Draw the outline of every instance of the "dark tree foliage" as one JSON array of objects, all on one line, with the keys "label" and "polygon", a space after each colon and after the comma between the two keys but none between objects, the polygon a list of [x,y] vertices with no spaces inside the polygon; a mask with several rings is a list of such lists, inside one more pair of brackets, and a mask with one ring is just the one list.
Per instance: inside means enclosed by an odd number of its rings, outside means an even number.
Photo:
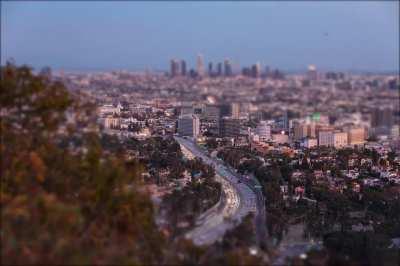
[{"label": "dark tree foliage", "polygon": [[164,239],[158,232],[153,219],[153,208],[150,199],[138,190],[139,184],[137,179],[140,167],[137,163],[133,162],[128,165],[114,156],[103,157],[100,142],[96,135],[89,133],[82,136],[82,143],[72,151],[60,147],[58,140],[74,135],[72,128],[66,129],[65,117],[67,113],[75,115],[74,127],[78,127],[87,111],[79,107],[79,99],[74,98],[61,83],[52,81],[49,75],[33,75],[28,67],[17,67],[11,64],[1,67],[1,96],[0,101],[2,108],[1,131],[2,176],[1,180],[2,250],[2,263],[10,264],[99,263],[158,263],[161,259],[159,250]]}]

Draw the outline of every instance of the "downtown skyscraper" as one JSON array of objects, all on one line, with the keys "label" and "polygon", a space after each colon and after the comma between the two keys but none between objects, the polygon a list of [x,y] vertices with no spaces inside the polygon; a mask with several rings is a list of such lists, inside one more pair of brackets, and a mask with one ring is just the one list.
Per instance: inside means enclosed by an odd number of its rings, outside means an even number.
[{"label": "downtown skyscraper", "polygon": [[205,75],[204,60],[202,55],[200,54],[198,54],[197,59],[197,72],[198,76],[203,77]]}]

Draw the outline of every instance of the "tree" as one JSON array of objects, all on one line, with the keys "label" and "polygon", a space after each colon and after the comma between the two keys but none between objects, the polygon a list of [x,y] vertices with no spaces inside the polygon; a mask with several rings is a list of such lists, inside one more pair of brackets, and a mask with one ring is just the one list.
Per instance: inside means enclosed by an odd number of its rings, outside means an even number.
[{"label": "tree", "polygon": [[[156,264],[162,261],[163,237],[158,231],[153,218],[153,207],[149,197],[141,192],[139,176],[141,166],[134,162],[126,162],[113,155],[104,157],[98,136],[92,133],[82,134],[79,129],[83,121],[90,118],[90,111],[82,108],[83,104],[60,83],[52,80],[49,75],[34,75],[27,66],[18,67],[9,63],[1,69],[0,103],[2,107],[1,128],[2,177],[1,182],[2,247],[1,252],[2,264],[85,264],[94,263],[119,264],[123,263],[136,264]],[[73,147],[74,152],[59,147],[62,139],[70,139],[74,134],[81,135],[82,142]],[[74,125],[67,125],[64,120],[67,111],[76,118]]]}]

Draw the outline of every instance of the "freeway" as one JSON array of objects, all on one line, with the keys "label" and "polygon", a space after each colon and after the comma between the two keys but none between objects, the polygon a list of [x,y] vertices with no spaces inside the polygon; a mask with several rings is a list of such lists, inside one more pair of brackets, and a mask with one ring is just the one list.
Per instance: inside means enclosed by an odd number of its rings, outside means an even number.
[{"label": "freeway", "polygon": [[265,215],[264,198],[258,182],[254,177],[245,178],[238,174],[232,169],[225,166],[223,162],[212,158],[206,155],[205,151],[200,148],[193,142],[187,139],[175,136],[175,139],[180,145],[184,154],[189,158],[198,157],[202,159],[205,163],[213,166],[216,173],[217,179],[222,185],[222,193],[220,201],[213,207],[200,216],[194,229],[187,233],[186,237],[190,238],[197,244],[209,244],[221,239],[225,231],[234,227],[235,223],[251,212],[255,214],[256,238],[258,243],[264,243],[266,234],[265,223]]}]

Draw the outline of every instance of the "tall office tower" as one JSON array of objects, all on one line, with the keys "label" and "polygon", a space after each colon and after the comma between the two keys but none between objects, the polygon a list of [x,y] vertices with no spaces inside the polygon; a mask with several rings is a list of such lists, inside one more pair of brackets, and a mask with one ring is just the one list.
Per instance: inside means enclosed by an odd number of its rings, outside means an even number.
[{"label": "tall office tower", "polygon": [[202,105],[194,105],[192,109],[193,109],[193,113],[197,115],[201,115],[203,111],[202,109]]},{"label": "tall office tower", "polygon": [[208,67],[208,74],[210,77],[213,76],[214,72],[213,74],[213,63],[211,62],[209,62]]},{"label": "tall office tower", "polygon": [[268,66],[266,66],[265,69],[265,77],[269,78],[270,76],[271,78],[271,68]]},{"label": "tall office tower", "polygon": [[252,75],[252,70],[248,67],[243,67],[242,70],[242,75],[248,77]]},{"label": "tall office tower", "polygon": [[221,76],[222,74],[222,63],[219,62],[217,65],[217,76]]},{"label": "tall office tower", "polygon": [[271,126],[266,122],[268,121],[260,121],[260,122],[257,126],[255,130],[255,133],[259,136],[260,140],[266,141],[271,139]]},{"label": "tall office tower", "polygon": [[210,120],[219,120],[220,116],[220,107],[215,105],[205,105],[202,113],[203,113],[205,119]]},{"label": "tall office tower", "polygon": [[224,72],[225,76],[232,76],[233,73],[232,68],[232,64],[230,60],[229,59],[225,59],[224,62]]},{"label": "tall office tower", "polygon": [[309,65],[308,67],[307,78],[310,80],[317,80],[318,78],[318,74],[317,69],[315,65]]},{"label": "tall office tower", "polygon": [[256,65],[252,65],[250,71],[250,76],[254,78],[257,78],[257,69]]},{"label": "tall office tower", "polygon": [[305,123],[296,123],[294,126],[294,140],[299,140],[306,137],[308,133],[307,126]]},{"label": "tall office tower", "polygon": [[258,62],[252,66],[251,71],[251,76],[254,78],[259,78],[261,74],[261,64]]},{"label": "tall office tower", "polygon": [[240,103],[232,103],[231,106],[231,110],[232,118],[237,119],[239,119],[240,115]]},{"label": "tall office tower", "polygon": [[200,132],[200,120],[198,116],[197,115],[187,114],[189,115],[184,115],[179,118],[178,121],[178,134],[182,136],[188,136],[193,137],[195,138],[199,136]]},{"label": "tall office tower", "polygon": [[220,106],[217,105],[207,104],[203,106],[202,114],[201,119],[202,117],[202,126],[205,126],[207,129],[207,131],[213,134],[218,135],[220,132],[220,119],[221,117]]},{"label": "tall office tower", "polygon": [[239,119],[237,119],[225,117],[226,118],[221,119],[220,131],[220,135],[223,137],[236,137],[240,135],[240,130],[241,124]]},{"label": "tall office tower", "polygon": [[195,78],[199,75],[197,73],[194,69],[190,69],[189,74],[189,75],[191,78]]},{"label": "tall office tower", "polygon": [[328,72],[325,74],[325,78],[328,79],[333,80],[337,80],[338,78],[338,74],[335,72]]},{"label": "tall office tower", "polygon": [[308,123],[300,122],[302,123],[296,122],[294,123],[293,124],[293,136],[294,140],[299,140],[306,137],[311,138],[315,138],[316,136],[316,127],[315,123],[311,122],[312,123],[306,122]]},{"label": "tall office tower", "polygon": [[393,90],[400,89],[400,83],[398,79],[397,81],[394,77],[394,79],[390,79],[387,83],[387,87],[388,89]]},{"label": "tall office tower", "polygon": [[186,76],[187,72],[186,62],[185,60],[181,60],[181,74],[182,76]]},{"label": "tall office tower", "polygon": [[203,77],[205,73],[204,66],[204,62],[203,57],[200,53],[197,57],[197,74],[201,77]]},{"label": "tall office tower", "polygon": [[179,75],[179,61],[175,59],[172,59],[170,63],[170,75],[171,77],[175,77]]},{"label": "tall office tower", "polygon": [[385,107],[387,108],[377,108],[373,109],[371,116],[371,127],[375,127],[373,128],[380,127],[386,127],[388,128],[392,126],[393,124],[393,112],[391,108]]},{"label": "tall office tower", "polygon": [[282,130],[287,131],[288,131],[289,127],[289,123],[288,114],[287,110],[284,110],[282,116],[278,119],[277,123]]},{"label": "tall office tower", "polygon": [[180,115],[184,115],[193,114],[194,112],[194,108],[191,106],[183,105],[185,106],[181,106],[180,111]]},{"label": "tall office tower", "polygon": [[231,104],[227,103],[223,103],[219,105],[220,109],[220,113],[221,117],[227,116],[231,116],[232,112],[231,114]]}]

